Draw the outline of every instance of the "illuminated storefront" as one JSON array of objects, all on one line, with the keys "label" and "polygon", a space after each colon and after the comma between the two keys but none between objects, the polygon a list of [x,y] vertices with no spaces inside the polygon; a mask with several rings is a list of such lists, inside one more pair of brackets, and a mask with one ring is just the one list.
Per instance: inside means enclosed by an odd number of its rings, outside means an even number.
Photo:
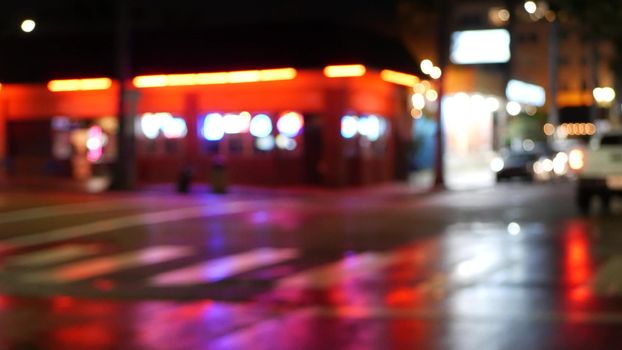
[{"label": "illuminated storefront", "polygon": [[[225,162],[230,183],[269,185],[302,185],[307,184],[333,186],[364,185],[389,181],[395,178],[395,142],[408,142],[397,138],[396,127],[409,127],[410,117],[404,99],[407,89],[419,81],[414,75],[388,70],[375,70],[360,64],[352,64],[305,70],[286,68],[257,70],[138,76],[131,81],[136,97],[132,106],[135,116],[137,174],[140,182],[173,182],[183,168],[192,167],[196,181],[209,181],[210,169],[217,159]],[[64,170],[59,175],[82,179],[92,176],[107,176],[116,154],[118,83],[106,78],[50,81],[46,86],[31,84],[5,84],[2,91],[3,109],[0,118],[8,127],[7,157],[16,165],[12,170],[17,175],[47,175],[42,170],[48,162],[63,164]],[[29,131],[34,124],[41,126],[40,134],[49,140],[35,145],[37,157],[33,160],[16,145],[33,144]],[[23,125],[24,133],[13,132],[13,125]]]}]

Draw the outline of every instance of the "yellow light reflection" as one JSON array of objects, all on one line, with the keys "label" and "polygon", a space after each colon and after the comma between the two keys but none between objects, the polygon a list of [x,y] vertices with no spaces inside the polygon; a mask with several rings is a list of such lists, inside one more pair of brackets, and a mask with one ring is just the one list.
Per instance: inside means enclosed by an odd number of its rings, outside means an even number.
[{"label": "yellow light reflection", "polygon": [[358,64],[353,65],[340,65],[326,66],[323,71],[324,75],[329,78],[350,77],[358,77],[363,76],[366,72],[365,66]]},{"label": "yellow light reflection", "polygon": [[104,90],[109,89],[112,85],[111,79],[107,78],[92,78],[88,79],[77,79],[55,80],[48,82],[48,89],[53,92],[72,91]]},{"label": "yellow light reflection", "polygon": [[158,87],[167,86],[167,75],[153,75],[151,76],[139,76],[134,78],[133,81],[134,86],[139,88],[152,87]]},{"label": "yellow light reflection", "polygon": [[413,87],[419,82],[419,78],[413,75],[394,71],[387,69],[380,72],[380,78],[386,82],[411,87]]},{"label": "yellow light reflection", "polygon": [[282,69],[274,69],[264,70],[260,71],[260,80],[263,81],[288,80],[294,79],[297,75],[297,71],[293,68],[284,68]]},{"label": "yellow light reflection", "polygon": [[219,72],[221,73],[203,73],[197,74],[197,84],[201,85],[222,84],[226,84],[228,80],[227,79],[228,74],[224,72]]},{"label": "yellow light reflection", "polygon": [[220,84],[249,83],[260,82],[288,80],[294,79],[297,75],[296,69],[292,68],[279,68],[277,69],[255,70],[205,73],[179,74],[138,76],[133,79],[134,86],[138,88],[144,88],[174,86],[211,85]]},{"label": "yellow light reflection", "polygon": [[177,86],[196,85],[198,81],[198,75],[196,74],[172,74],[174,75],[169,75],[166,77],[166,81],[168,86]]},{"label": "yellow light reflection", "polygon": [[240,71],[232,72],[228,73],[228,77],[227,79],[228,83],[243,83],[256,82],[260,81],[260,70],[251,70],[249,71]]}]

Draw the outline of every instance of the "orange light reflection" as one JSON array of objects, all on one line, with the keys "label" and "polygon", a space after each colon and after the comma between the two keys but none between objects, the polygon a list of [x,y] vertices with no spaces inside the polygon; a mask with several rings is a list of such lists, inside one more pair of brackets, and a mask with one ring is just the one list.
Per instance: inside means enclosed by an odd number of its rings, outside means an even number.
[{"label": "orange light reflection", "polygon": [[133,79],[134,86],[138,88],[147,88],[173,86],[183,86],[206,85],[225,84],[248,83],[287,80],[291,80],[297,77],[297,71],[293,68],[279,68],[277,69],[254,70],[223,72],[203,73],[181,74],[155,75],[138,76]]},{"label": "orange light reflection", "polygon": [[405,86],[409,87],[413,87],[420,81],[416,76],[404,73],[394,71],[390,70],[381,70],[381,79],[387,82]]},{"label": "orange light reflection", "polygon": [[112,85],[112,80],[109,78],[90,78],[88,79],[77,79],[55,80],[48,82],[48,89],[53,92],[78,91],[101,90],[105,90],[109,89]]},{"label": "orange light reflection", "polygon": [[330,78],[349,77],[358,77],[363,76],[366,72],[366,67],[360,64],[355,64],[353,65],[340,65],[326,66],[323,71],[325,76]]}]

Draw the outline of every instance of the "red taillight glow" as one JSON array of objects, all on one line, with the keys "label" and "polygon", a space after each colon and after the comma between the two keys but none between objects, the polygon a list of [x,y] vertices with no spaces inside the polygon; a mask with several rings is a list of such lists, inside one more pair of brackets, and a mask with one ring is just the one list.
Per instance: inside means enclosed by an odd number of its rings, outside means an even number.
[{"label": "red taillight glow", "polygon": [[581,150],[577,149],[570,151],[568,161],[569,167],[573,170],[581,170],[584,166],[584,152]]}]

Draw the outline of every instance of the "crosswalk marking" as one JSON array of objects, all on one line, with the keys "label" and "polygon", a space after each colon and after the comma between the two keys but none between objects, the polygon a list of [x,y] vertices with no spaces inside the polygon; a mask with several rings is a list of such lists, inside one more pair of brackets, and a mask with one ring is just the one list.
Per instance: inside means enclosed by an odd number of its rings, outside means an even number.
[{"label": "crosswalk marking", "polygon": [[278,263],[295,258],[299,255],[296,249],[259,248],[246,252],[206,261],[198,264],[154,276],[151,280],[151,284],[159,286],[172,285],[189,285],[214,282],[222,280],[235,275]]},{"label": "crosswalk marking", "polygon": [[68,264],[51,270],[28,274],[23,277],[23,282],[34,283],[65,283],[78,281],[120,271],[124,269],[146,266],[165,262],[195,254],[191,247],[181,246],[157,246],[130,252]]},{"label": "crosswalk marking", "polygon": [[11,266],[20,267],[34,267],[48,265],[85,257],[95,254],[97,252],[97,248],[92,245],[65,245],[58,247],[11,257],[7,259],[6,263]]},{"label": "crosswalk marking", "polygon": [[337,284],[345,278],[354,278],[364,276],[372,277],[379,274],[397,259],[395,255],[383,253],[364,253],[361,254],[349,256],[335,263],[328,264],[305,271],[300,272],[290,276],[279,279],[276,284],[276,289],[313,289],[328,288]]},{"label": "crosswalk marking", "polygon": [[6,240],[0,241],[0,253],[9,251],[13,249],[26,248],[44,244],[59,242],[70,239],[81,238],[107,232],[145,225],[153,225],[186,220],[190,219],[210,217],[231,214],[241,213],[252,209],[257,202],[238,202],[221,203],[219,206],[200,206],[174,209],[133,215],[116,218],[101,220],[89,223],[42,232],[23,236],[19,236]]},{"label": "crosswalk marking", "polygon": [[57,205],[24,209],[0,213],[0,224],[12,223],[25,221],[63,216],[101,212],[112,211],[134,207],[140,201],[136,199],[124,199],[124,200],[114,201],[110,200],[93,202]]}]

